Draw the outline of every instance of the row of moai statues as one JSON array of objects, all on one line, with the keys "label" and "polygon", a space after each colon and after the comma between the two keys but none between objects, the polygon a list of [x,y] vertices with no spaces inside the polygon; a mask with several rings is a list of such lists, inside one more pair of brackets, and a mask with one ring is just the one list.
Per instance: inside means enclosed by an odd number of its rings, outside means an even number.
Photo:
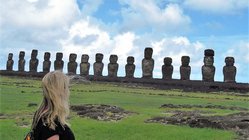
[{"label": "row of moai statues", "polygon": [[[213,64],[214,62],[214,52],[211,48],[204,51],[204,64],[202,67],[202,81],[209,82],[214,82],[215,68]],[[142,78],[153,78],[154,60],[152,57],[153,52],[153,48],[145,48],[144,54],[144,58],[142,61]],[[225,60],[226,65],[223,68],[224,82],[235,82],[236,71],[236,67],[234,65],[234,57],[226,57]],[[191,68],[189,64],[190,62],[190,56],[181,56],[180,77],[181,80],[190,80]],[[173,72],[174,68],[172,64],[172,58],[168,57],[164,57],[164,64],[161,69],[162,73],[162,79],[168,80],[172,79]],[[118,55],[110,55],[108,67],[108,77],[117,77],[118,67],[119,69],[119,64],[117,63],[118,59]],[[93,64],[94,76],[102,76],[104,65],[103,61],[104,55],[98,52],[95,56],[95,63]],[[84,76],[88,76],[90,68],[89,57],[86,53],[81,56],[80,71],[80,75]],[[134,63],[134,57],[130,56],[127,59],[127,63],[125,67],[126,78],[134,78],[134,73],[136,67]],[[71,53],[69,57],[68,67],[67,65],[68,74],[76,74],[76,72],[78,65],[76,61],[77,57],[77,54]],[[37,50],[32,50],[31,57],[29,64],[29,72],[37,72],[37,69],[39,61],[37,58],[38,52]],[[64,66],[64,62],[62,59],[64,54],[57,52],[56,55],[56,59],[54,62],[54,70],[62,70]],[[49,72],[51,67],[50,54],[49,52],[44,52],[43,71],[45,73]],[[19,54],[18,71],[24,71],[25,61],[24,57],[26,52],[22,51]],[[8,71],[12,71],[14,62],[12,59],[14,54],[10,53],[9,54],[6,68]]]},{"label": "row of moai statues", "polygon": [[[145,48],[144,55],[144,59],[142,60],[142,64],[143,78],[153,78],[154,60],[152,57],[153,49],[151,48]],[[182,56],[181,60],[182,64],[180,67],[180,79],[183,80],[190,80],[191,67],[189,65],[190,61],[190,57],[188,56]],[[166,79],[168,80],[172,79],[173,71],[174,69],[172,63],[172,58],[168,57],[165,57],[164,60],[164,64],[162,67],[162,79]]]}]

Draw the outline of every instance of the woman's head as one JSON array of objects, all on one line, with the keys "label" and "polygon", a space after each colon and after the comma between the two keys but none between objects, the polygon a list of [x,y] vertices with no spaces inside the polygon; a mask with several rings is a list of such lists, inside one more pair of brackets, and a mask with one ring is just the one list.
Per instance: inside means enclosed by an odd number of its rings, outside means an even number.
[{"label": "woman's head", "polygon": [[65,75],[60,71],[54,71],[45,75],[43,79],[42,78],[43,97],[44,95],[43,100],[40,106],[37,111],[35,118],[35,126],[39,119],[43,119],[48,125],[50,128],[54,129],[55,127],[55,120],[57,120],[63,125],[67,124],[66,119],[69,114],[69,105],[68,101],[69,97],[69,80],[67,76]]},{"label": "woman's head", "polygon": [[54,71],[45,75],[43,79],[42,80],[42,85],[44,98],[47,100],[51,100],[54,104],[60,103],[60,101],[62,102],[66,102],[68,101],[69,93],[69,80],[67,76],[65,75],[60,71]]}]

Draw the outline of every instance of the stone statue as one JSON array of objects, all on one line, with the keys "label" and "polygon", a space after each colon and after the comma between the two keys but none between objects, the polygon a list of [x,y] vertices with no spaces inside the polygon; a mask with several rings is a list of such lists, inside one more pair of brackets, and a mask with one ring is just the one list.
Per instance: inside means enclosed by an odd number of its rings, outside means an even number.
[{"label": "stone statue", "polygon": [[152,57],[153,49],[151,48],[145,48],[144,55],[145,58],[142,60],[142,66],[143,78],[153,78],[154,61],[154,59]]},{"label": "stone statue", "polygon": [[71,53],[69,57],[69,60],[67,68],[68,69],[68,73],[71,74],[76,74],[76,70],[78,65],[76,61],[77,58],[77,54]]},{"label": "stone statue", "polygon": [[95,55],[95,60],[96,62],[94,64],[94,76],[102,76],[103,69],[104,65],[102,62],[104,56],[102,55],[104,54],[98,53]]},{"label": "stone statue", "polygon": [[214,51],[211,49],[206,49],[204,52],[205,57],[204,58],[204,65],[202,67],[202,80],[206,82],[213,82],[214,80],[215,71],[215,67],[213,66],[214,60]]},{"label": "stone statue", "polygon": [[81,58],[80,69],[80,75],[84,76],[88,76],[89,75],[90,63],[88,62],[89,60],[89,56],[87,54],[83,54]]},{"label": "stone statue", "polygon": [[18,67],[18,71],[23,72],[25,69],[25,61],[24,56],[25,58],[25,52],[24,51],[20,51],[19,56]]},{"label": "stone statue", "polygon": [[125,67],[126,77],[129,78],[134,78],[135,67],[134,62],[134,57],[130,56],[128,57],[127,58],[127,63]]},{"label": "stone statue", "polygon": [[32,50],[31,57],[29,64],[29,71],[32,72],[37,72],[37,69],[39,61],[37,58],[38,52],[38,50],[34,50],[36,49]]},{"label": "stone statue", "polygon": [[237,82],[235,81],[236,73],[236,66],[235,68],[234,63],[235,61],[233,57],[227,57],[226,56],[225,61],[226,64],[223,68],[224,82]]},{"label": "stone statue", "polygon": [[59,52],[57,53],[56,54],[56,60],[54,62],[54,70],[59,70],[63,71],[64,63],[63,59],[62,61],[63,55],[64,54]]},{"label": "stone statue", "polygon": [[6,70],[8,71],[12,71],[13,69],[13,63],[14,65],[13,57],[13,53],[9,53],[8,56],[8,58],[6,66]]},{"label": "stone statue", "polygon": [[50,72],[51,63],[50,58],[50,53],[49,52],[45,52],[44,55],[43,68],[43,72],[47,73]]},{"label": "stone statue", "polygon": [[116,55],[110,55],[109,61],[111,62],[108,64],[108,76],[111,77],[117,77],[117,75],[119,64],[117,63],[118,59],[118,56]]},{"label": "stone statue", "polygon": [[163,79],[167,79],[168,80],[172,79],[173,69],[172,62],[172,58],[168,57],[165,57],[164,60],[164,65],[162,67],[162,71]]},{"label": "stone statue", "polygon": [[180,69],[180,79],[183,80],[190,80],[191,67],[189,65],[190,61],[190,57],[188,56],[182,56],[181,59],[182,66],[181,64]]}]

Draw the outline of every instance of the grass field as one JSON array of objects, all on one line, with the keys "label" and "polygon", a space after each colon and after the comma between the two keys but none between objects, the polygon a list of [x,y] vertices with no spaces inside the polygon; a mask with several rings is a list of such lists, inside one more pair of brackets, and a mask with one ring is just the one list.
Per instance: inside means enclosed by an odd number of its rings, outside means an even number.
[{"label": "grass field", "polygon": [[[249,101],[248,97],[240,96],[236,93],[226,93],[222,92],[218,93],[198,93],[182,92],[178,90],[164,90],[152,89],[148,87],[132,87],[120,84],[91,82],[82,84],[74,83],[71,84],[70,105],[97,104],[115,105],[129,111],[135,112],[137,113],[118,121],[101,121],[79,117],[75,112],[71,112],[70,119],[71,127],[77,140],[129,140],[205,140],[229,140],[237,137],[234,132],[207,128],[193,128],[186,126],[165,125],[156,123],[145,123],[144,121],[156,116],[162,116],[169,115],[164,112],[172,110],[172,109],[159,108],[163,104],[179,104],[202,105],[216,105],[241,107],[249,109]],[[10,77],[0,76],[0,96],[1,100],[0,105],[0,139],[5,140],[14,140],[23,139],[24,135],[28,132],[33,114],[37,107],[38,106],[28,106],[29,103],[39,104],[42,99],[41,83],[39,79],[30,80],[18,77]],[[235,110],[211,109],[203,108],[197,110],[202,110],[212,112],[207,115],[225,115],[240,112]],[[190,109],[181,109],[184,110],[192,110]]]}]

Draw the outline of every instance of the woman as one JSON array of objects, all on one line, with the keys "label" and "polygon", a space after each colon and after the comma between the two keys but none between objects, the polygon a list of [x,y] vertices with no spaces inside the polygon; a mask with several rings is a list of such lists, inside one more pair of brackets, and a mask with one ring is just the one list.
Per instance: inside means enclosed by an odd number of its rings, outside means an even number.
[{"label": "woman", "polygon": [[42,80],[43,96],[44,96],[43,100],[40,106],[36,112],[34,116],[33,122],[31,128],[32,128],[34,132],[35,140],[75,140],[74,135],[72,131],[70,130],[69,125],[66,120],[69,114],[69,81],[68,77],[61,72],[59,71],[54,71],[47,74],[46,74]]}]

